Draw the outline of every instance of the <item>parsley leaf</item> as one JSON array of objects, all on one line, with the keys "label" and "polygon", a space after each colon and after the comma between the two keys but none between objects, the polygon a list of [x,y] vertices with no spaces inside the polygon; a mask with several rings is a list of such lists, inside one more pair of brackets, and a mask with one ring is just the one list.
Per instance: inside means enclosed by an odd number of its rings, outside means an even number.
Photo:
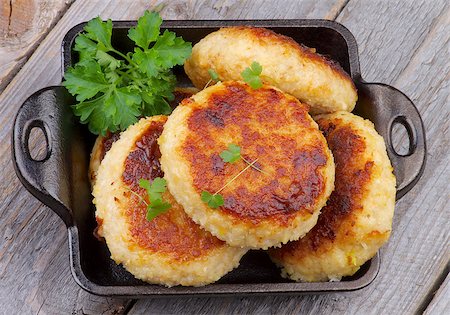
[{"label": "parsley leaf", "polygon": [[160,67],[157,58],[158,57],[155,51],[154,50],[144,51],[138,48],[136,48],[133,56],[132,59],[138,66],[140,71],[141,71],[146,74],[150,77],[156,77],[160,71]]},{"label": "parsley leaf", "polygon": [[79,34],[75,39],[75,43],[74,50],[78,52],[80,61],[89,60],[89,59],[93,59],[96,54],[97,48],[97,44],[93,41],[83,34]]},{"label": "parsley leaf", "polygon": [[171,208],[171,204],[162,200],[162,194],[167,190],[167,184],[165,179],[158,177],[156,177],[150,185],[150,180],[140,179],[139,186],[143,188],[147,191],[150,203],[147,207],[147,213],[146,217],[148,221],[165,212]]},{"label": "parsley leaf", "polygon": [[220,153],[220,156],[224,162],[233,163],[237,161],[237,160],[241,158],[241,148],[238,146],[234,144],[229,144],[228,146],[228,150],[225,150]]},{"label": "parsley leaf", "polygon": [[262,82],[260,76],[262,72],[262,67],[258,62],[254,61],[253,62],[250,67],[247,67],[241,74],[241,75],[246,83],[253,89],[257,89],[262,87]]},{"label": "parsley leaf", "polygon": [[202,201],[208,204],[208,206],[214,209],[215,209],[223,205],[224,204],[224,200],[222,196],[219,194],[212,194],[207,191],[202,191],[201,198]]},{"label": "parsley leaf", "polygon": [[96,17],[88,22],[84,29],[86,32],[86,36],[92,40],[98,42],[99,46],[97,46],[103,50],[108,51],[113,50],[111,43],[112,29],[112,22],[109,18],[105,23],[99,18],[101,17]]},{"label": "parsley leaf", "polygon": [[135,94],[131,92],[125,87],[119,88],[113,90],[110,97],[105,101],[105,107],[111,110],[111,114],[113,121],[113,126],[110,127],[114,129],[114,126],[119,126],[119,129],[122,130],[126,129],[129,125],[134,124],[138,120],[137,118],[140,114],[139,110],[139,106],[141,102],[140,96]]},{"label": "parsley leaf", "polygon": [[102,66],[109,68],[110,70],[114,70],[119,67],[121,62],[109,54],[103,51],[99,50],[98,49],[95,56],[99,63],[101,67]]},{"label": "parsley leaf", "polygon": [[103,72],[102,72],[99,64],[94,61],[90,60],[82,63],[77,64],[74,68],[67,72],[65,77],[66,79],[65,84],[64,84],[71,94],[76,96],[77,101],[82,102],[87,99],[91,98],[95,96],[101,92],[106,92],[109,88],[109,83],[106,79]]},{"label": "parsley leaf", "polygon": [[142,179],[139,182],[140,187],[146,189],[149,197],[150,201],[158,199],[162,199],[162,194],[166,191],[167,187],[167,184],[165,179],[158,177],[156,177],[153,181],[151,185],[149,181],[150,180],[146,180]]},{"label": "parsley leaf", "polygon": [[143,116],[163,114],[170,114],[172,109],[167,102],[174,98],[173,91],[176,84],[176,78],[170,69],[176,65],[182,65],[192,52],[192,45],[169,31],[159,32],[162,20],[158,13],[146,11],[138,21],[137,25],[129,30],[128,36],[136,45],[132,51],[125,54],[115,49],[111,44],[112,28],[111,20],[103,21],[98,17],[88,22],[83,33],[79,34],[75,40],[74,51],[78,52],[79,61],[67,70],[63,84],[71,94],[75,96],[78,103],[72,106],[74,114],[80,117],[81,123],[88,124],[89,130],[95,134],[104,134],[108,131],[114,132],[119,130],[123,130]]},{"label": "parsley leaf", "polygon": [[160,33],[160,27],[162,23],[162,20],[158,13],[145,11],[144,16],[140,17],[136,26],[136,27],[130,29],[128,33],[128,37],[136,43],[137,45],[145,50],[149,48],[150,43],[154,42],[158,37]]},{"label": "parsley leaf", "polygon": [[89,129],[92,133],[98,130],[109,130],[113,132],[116,131],[114,128],[108,128],[110,127],[107,123],[107,119],[104,119],[105,116],[109,118],[109,114],[105,112],[103,105],[105,101],[106,95],[104,95],[92,100],[85,101],[73,106],[73,111],[75,115],[80,116],[80,122],[84,124],[88,124]]},{"label": "parsley leaf", "polygon": [[160,65],[165,69],[169,69],[175,65],[182,65],[184,61],[191,53],[192,48],[190,43],[186,42],[180,37],[176,37],[175,33],[166,30],[158,39],[152,49],[154,49],[159,58]]},{"label": "parsley leaf", "polygon": [[220,81],[219,77],[217,73],[214,69],[210,68],[209,70],[208,68],[208,72],[212,81]]},{"label": "parsley leaf", "polygon": [[171,208],[171,204],[167,202],[165,202],[160,199],[154,199],[150,205],[148,205],[147,210],[146,218],[149,222],[150,221],[159,215],[166,212],[167,210]]}]

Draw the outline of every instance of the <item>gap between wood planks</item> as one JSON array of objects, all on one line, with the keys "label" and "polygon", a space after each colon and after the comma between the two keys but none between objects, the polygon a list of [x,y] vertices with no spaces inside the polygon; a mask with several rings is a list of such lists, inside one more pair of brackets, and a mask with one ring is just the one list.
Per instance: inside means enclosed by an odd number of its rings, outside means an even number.
[{"label": "gap between wood planks", "polygon": [[446,266],[439,277],[436,279],[429,292],[424,298],[419,307],[417,310],[416,314],[423,314],[431,304],[436,293],[439,289],[444,283],[448,275],[450,270],[449,266],[450,262],[447,262]]},{"label": "gap between wood planks", "polygon": [[[64,7],[52,21],[37,40],[29,47],[25,54],[18,59],[23,58],[23,60],[17,62],[12,68],[3,78],[0,78],[0,95],[3,91],[10,83],[23,66],[29,59],[33,53],[34,53],[41,43],[47,36],[53,28],[59,21],[64,15],[74,2],[76,0],[68,0]],[[11,27],[13,14],[13,0],[9,0],[9,9],[7,31],[8,35],[11,31]]]},{"label": "gap between wood planks", "polygon": [[9,34],[10,30],[11,23],[12,13],[13,8],[12,1],[12,0],[9,0],[9,11],[8,24],[7,31]]},{"label": "gap between wood planks", "polygon": [[340,3],[337,4],[337,7],[335,12],[333,12],[333,14],[326,17],[328,19],[333,20],[333,21],[337,19],[341,13],[350,1],[351,0],[344,0],[344,2]]}]

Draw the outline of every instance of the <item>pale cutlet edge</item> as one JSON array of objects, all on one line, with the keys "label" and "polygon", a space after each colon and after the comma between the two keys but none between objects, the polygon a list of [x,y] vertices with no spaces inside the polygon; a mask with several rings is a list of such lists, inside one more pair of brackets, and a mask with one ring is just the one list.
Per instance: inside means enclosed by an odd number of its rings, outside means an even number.
[{"label": "pale cutlet edge", "polygon": [[119,140],[115,142],[105,156],[99,168],[96,182],[93,189],[94,201],[96,208],[96,216],[102,223],[103,236],[111,253],[111,257],[117,264],[121,264],[137,278],[151,283],[160,284],[170,287],[175,285],[192,286],[202,286],[216,281],[228,272],[239,265],[240,258],[246,253],[247,249],[234,248],[225,244],[196,259],[181,263],[162,254],[148,251],[133,241],[123,208],[118,205],[116,201],[123,199],[128,189],[122,181],[122,176],[124,169],[124,163],[138,138],[145,132],[152,122],[161,118],[161,116],[154,116],[149,118],[144,118],[123,132]]},{"label": "pale cutlet edge", "polygon": [[101,157],[104,137],[100,135],[97,137],[90,155],[89,169],[89,173],[88,176],[92,189],[94,185],[97,177],[98,168],[100,167],[101,161]]},{"label": "pale cutlet edge", "polygon": [[[178,106],[168,120],[162,134],[158,140],[161,153],[161,167],[167,181],[168,188],[178,203],[184,206],[185,211],[195,222],[220,239],[233,246],[247,247],[254,249],[265,249],[275,246],[279,246],[290,241],[299,239],[307,233],[316,223],[321,209],[326,203],[334,187],[335,166],[331,151],[326,146],[327,164],[323,173],[325,190],[317,201],[317,205],[313,214],[306,218],[300,215],[296,216],[290,223],[288,227],[275,227],[273,222],[264,221],[258,224],[258,228],[249,232],[248,224],[238,222],[228,219],[224,220],[225,215],[216,209],[212,209],[202,201],[199,193],[195,190],[188,163],[181,154],[181,146],[189,133],[185,122],[193,111],[190,106]],[[195,102],[199,101],[205,93],[209,93],[222,88],[223,84],[219,82],[215,85],[207,88],[192,97]],[[317,124],[310,118],[312,124],[318,128]]]}]

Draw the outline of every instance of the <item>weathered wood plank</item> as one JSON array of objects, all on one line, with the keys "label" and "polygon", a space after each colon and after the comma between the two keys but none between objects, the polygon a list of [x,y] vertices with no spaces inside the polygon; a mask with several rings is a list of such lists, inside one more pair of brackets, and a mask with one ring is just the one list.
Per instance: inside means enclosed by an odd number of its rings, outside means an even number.
[{"label": "weathered wood plank", "polygon": [[58,21],[60,17],[73,0],[23,0],[19,1],[5,0],[0,5],[0,92],[2,91],[15,74],[25,62],[40,42],[45,36],[54,24]]},{"label": "weathered wood plank", "polygon": [[430,315],[437,314],[450,314],[450,275],[447,276],[444,282],[437,292],[435,293],[433,298],[431,302],[423,314]]},{"label": "weathered wood plank", "polygon": [[[397,203],[392,236],[389,242],[382,250],[382,263],[380,272],[376,280],[366,288],[354,292],[286,298],[280,297],[221,298],[159,301],[155,300],[138,301],[131,310],[131,314],[159,313],[192,314],[225,313],[289,314],[293,313],[318,314],[411,314],[419,310],[428,299],[435,281],[445,269],[450,257],[448,225],[450,214],[448,210],[450,167],[448,151],[449,141],[448,133],[450,109],[449,88],[450,63],[442,56],[449,56],[450,13],[443,0],[439,1],[404,2],[396,3],[385,1],[350,1],[337,19],[352,31],[360,46],[362,73],[367,80],[384,82],[394,85],[407,93],[416,104],[422,114],[426,128],[429,152],[426,170],[421,180],[416,187]],[[443,288],[444,295],[440,294],[436,298],[448,299],[448,288]],[[447,305],[438,300],[439,305]]]},{"label": "weathered wood plank", "polygon": [[79,288],[73,280],[69,270],[66,232],[62,222],[50,210],[43,206],[22,188],[13,171],[10,154],[10,132],[12,125],[12,120],[18,108],[29,95],[43,87],[61,83],[60,44],[65,33],[74,25],[98,15],[115,19],[129,20],[138,18],[145,9],[161,4],[167,4],[161,13],[165,19],[188,18],[194,19],[235,18],[294,18],[335,16],[340,10],[340,5],[346,1],[304,1],[300,4],[296,1],[281,1],[276,4],[271,1],[244,2],[240,1],[154,1],[150,3],[143,1],[98,1],[78,0],[69,9],[0,96],[0,163],[3,167],[1,172],[0,191],[2,198],[0,204],[0,224],[4,235],[0,240],[0,298],[1,312],[8,314],[22,313],[81,314],[85,313],[96,314],[118,314],[124,312],[129,301],[121,299],[109,299],[88,294]]}]

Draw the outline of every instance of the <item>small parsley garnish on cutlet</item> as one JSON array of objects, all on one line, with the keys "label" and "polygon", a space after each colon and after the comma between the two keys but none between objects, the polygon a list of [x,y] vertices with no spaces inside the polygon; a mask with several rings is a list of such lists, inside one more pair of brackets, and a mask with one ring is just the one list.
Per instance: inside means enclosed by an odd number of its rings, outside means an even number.
[{"label": "small parsley garnish on cutlet", "polygon": [[208,204],[208,206],[214,209],[215,209],[223,205],[224,204],[224,200],[222,196],[219,194],[212,194],[207,191],[202,191],[201,198],[202,201]]},{"label": "small parsley garnish on cutlet", "polygon": [[[237,145],[232,143],[228,145],[228,149],[221,152],[219,156],[221,157],[224,162],[229,163],[233,163],[240,159],[241,159],[250,166],[251,162],[244,158],[241,154],[241,148]],[[255,165],[252,164],[252,168],[260,172],[267,174],[267,173]]]},{"label": "small parsley garnish on cutlet", "polygon": [[220,81],[219,75],[217,73],[214,69],[210,68],[209,70],[208,68],[208,72],[212,81]]},{"label": "small parsley garnish on cutlet", "polygon": [[216,82],[216,83],[221,81],[217,73],[214,69],[210,68],[209,70],[208,68],[208,74],[210,75],[210,79],[209,80],[205,85],[203,89],[207,88],[212,82]]},{"label": "small parsley garnish on cutlet", "polygon": [[146,217],[148,221],[150,221],[160,214],[164,213],[171,208],[171,204],[162,200],[162,194],[167,190],[167,184],[165,179],[158,177],[156,177],[150,185],[150,180],[140,179],[139,184],[140,187],[146,189],[150,203],[145,205],[147,205],[147,212]]},{"label": "small parsley garnish on cutlet", "polygon": [[247,170],[251,167],[260,172],[266,174],[268,174],[253,164],[257,162],[258,158],[251,162],[245,159],[241,154],[241,148],[235,144],[228,145],[228,149],[221,152],[220,156],[224,162],[229,163],[233,163],[240,159],[241,159],[248,164],[247,166],[231,179],[217,191],[212,194],[207,191],[202,191],[201,198],[203,202],[207,203],[209,207],[215,209],[223,205],[224,201],[223,196],[219,194],[221,191],[229,185]]},{"label": "small parsley garnish on cutlet", "polygon": [[262,67],[258,62],[254,61],[253,61],[250,67],[247,67],[241,74],[242,77],[247,84],[253,89],[257,89],[262,87],[262,81],[260,77],[260,76],[262,72]]},{"label": "small parsley garnish on cutlet", "polygon": [[228,149],[221,152],[220,155],[220,156],[224,162],[230,163],[234,163],[235,162],[241,158],[241,148],[235,144],[229,144],[228,147]]}]

